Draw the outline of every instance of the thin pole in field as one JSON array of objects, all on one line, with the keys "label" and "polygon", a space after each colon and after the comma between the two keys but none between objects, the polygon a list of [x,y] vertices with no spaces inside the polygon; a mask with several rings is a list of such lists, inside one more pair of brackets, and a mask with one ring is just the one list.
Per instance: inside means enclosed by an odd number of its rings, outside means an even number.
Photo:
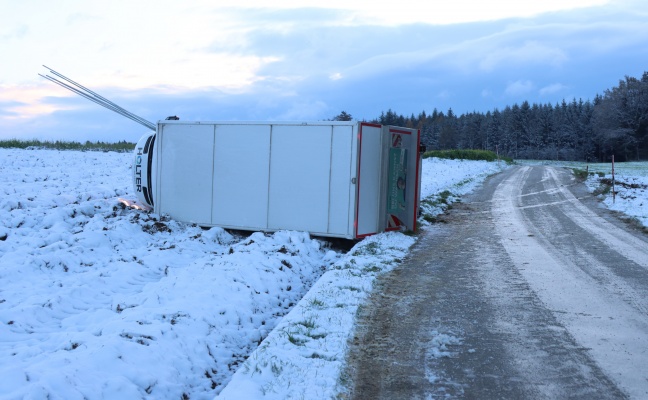
[{"label": "thin pole in field", "polygon": [[613,201],[613,205],[615,202],[615,198],[616,194],[615,187],[615,180],[614,161],[614,155],[612,155],[612,185]]}]

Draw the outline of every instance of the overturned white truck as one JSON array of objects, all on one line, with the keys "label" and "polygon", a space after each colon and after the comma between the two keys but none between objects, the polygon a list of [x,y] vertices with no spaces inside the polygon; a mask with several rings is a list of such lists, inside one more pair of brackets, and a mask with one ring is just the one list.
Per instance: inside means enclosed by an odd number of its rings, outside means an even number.
[{"label": "overturned white truck", "polygon": [[176,120],[158,121],[157,132],[143,137],[136,146],[133,172],[134,186],[140,201],[153,209],[174,219],[201,225],[246,230],[274,231],[283,229],[307,231],[314,235],[354,239],[389,230],[415,229],[420,191],[420,139],[418,130],[360,122],[187,122]]},{"label": "overturned white truck", "polygon": [[415,230],[419,205],[421,165],[420,148],[420,134],[419,130],[354,121],[344,122],[185,122],[173,117],[154,124],[128,111],[80,84],[45,66],[50,74],[41,76],[63,87],[146,127],[153,132],[142,137],[136,146],[133,168],[134,188],[139,201],[159,214],[184,222],[235,229],[261,231],[298,230],[321,236],[357,239],[388,230]]}]

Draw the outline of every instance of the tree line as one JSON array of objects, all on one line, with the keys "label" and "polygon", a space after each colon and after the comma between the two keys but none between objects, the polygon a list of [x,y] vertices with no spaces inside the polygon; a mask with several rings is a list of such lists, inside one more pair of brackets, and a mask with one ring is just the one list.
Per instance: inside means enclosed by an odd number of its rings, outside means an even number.
[{"label": "tree line", "polygon": [[50,141],[28,140],[9,139],[11,140],[0,140],[0,148],[13,148],[28,149],[32,148],[43,149],[66,150],[93,151],[104,151],[127,152],[132,152],[136,144],[124,141],[112,143],[98,141],[94,142],[87,141],[84,143],[73,141]]},{"label": "tree line", "polygon": [[[400,115],[390,109],[371,122],[421,129],[423,143],[431,150],[472,149],[497,151],[501,155],[518,159],[543,159],[606,162],[614,155],[617,161],[648,160],[648,72],[644,72],[641,79],[626,76],[617,86],[607,90],[601,95],[597,95],[593,101],[573,100],[569,102],[565,100],[556,104],[531,104],[527,101],[484,113],[475,111],[457,116],[450,108],[446,113],[435,109],[429,114],[424,111],[418,114],[407,117]],[[344,112],[340,115],[350,119],[351,115]]]}]

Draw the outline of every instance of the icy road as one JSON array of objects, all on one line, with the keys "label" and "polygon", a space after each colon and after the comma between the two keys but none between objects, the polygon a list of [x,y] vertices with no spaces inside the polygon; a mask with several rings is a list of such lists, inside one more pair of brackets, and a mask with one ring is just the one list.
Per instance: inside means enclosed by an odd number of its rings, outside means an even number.
[{"label": "icy road", "polygon": [[413,248],[408,260],[376,282],[377,288],[366,307],[360,312],[357,332],[351,349],[348,371],[350,390],[354,398],[391,399],[397,398],[420,399],[455,397],[467,398],[584,399],[648,398],[648,239],[597,206],[582,185],[576,182],[568,170],[549,167],[524,167],[512,168],[488,180],[483,187],[446,215],[447,224],[438,224],[428,230]]}]

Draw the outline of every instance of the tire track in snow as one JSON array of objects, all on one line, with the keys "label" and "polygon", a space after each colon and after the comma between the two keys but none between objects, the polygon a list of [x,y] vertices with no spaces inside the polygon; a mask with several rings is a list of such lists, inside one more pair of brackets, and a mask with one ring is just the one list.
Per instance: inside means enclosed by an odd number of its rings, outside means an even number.
[{"label": "tire track in snow", "polygon": [[[494,194],[493,217],[500,222],[495,226],[501,242],[517,268],[540,298],[582,346],[589,348],[591,356],[610,377],[627,393],[634,398],[646,398],[648,394],[648,375],[642,367],[648,364],[648,323],[645,313],[628,303],[627,299],[611,291],[572,261],[564,249],[551,245],[548,241],[536,236],[537,231],[530,220],[530,212],[523,203],[523,188],[528,182],[532,168],[522,167],[499,185]],[[568,219],[609,248],[608,253],[617,252],[629,261],[624,262],[645,268],[648,261],[648,244],[612,225],[581,204],[579,200],[561,184],[556,169],[548,169],[547,173],[550,178],[543,183],[557,186],[559,196],[569,201],[548,202],[535,205],[556,208]],[[625,287],[623,279],[613,273],[606,272],[607,286]],[[599,264],[593,267],[602,272],[607,266]],[[591,241],[587,238],[582,238],[583,243]],[[648,282],[642,282],[644,289]]]}]

